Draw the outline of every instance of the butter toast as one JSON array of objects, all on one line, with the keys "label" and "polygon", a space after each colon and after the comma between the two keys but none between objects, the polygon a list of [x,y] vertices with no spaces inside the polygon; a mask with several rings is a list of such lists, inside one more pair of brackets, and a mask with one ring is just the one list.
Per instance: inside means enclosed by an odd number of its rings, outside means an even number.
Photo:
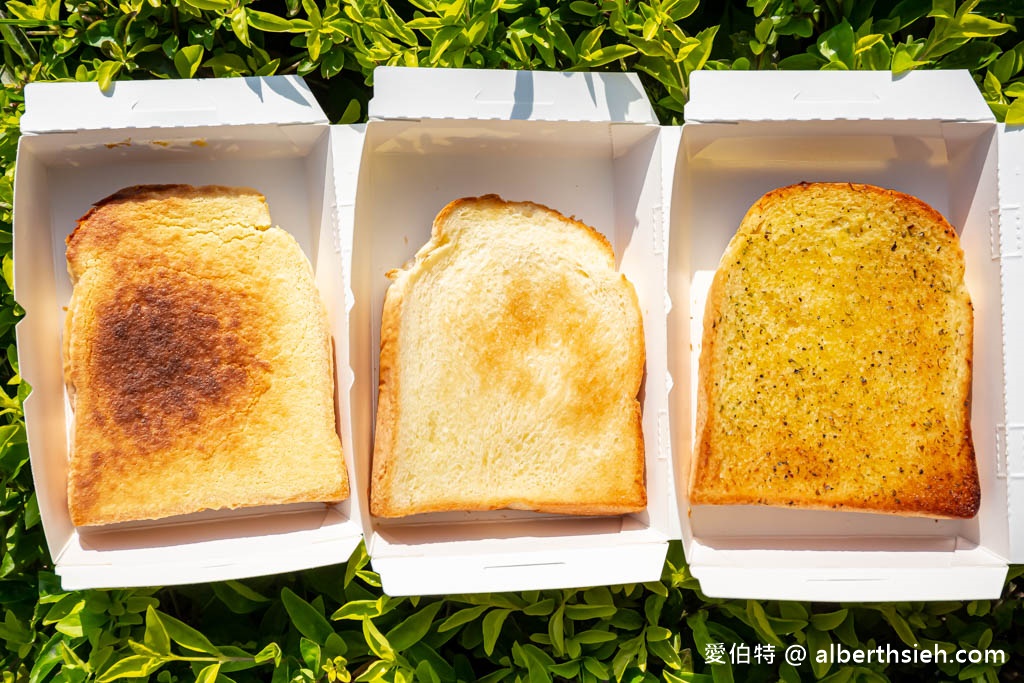
[{"label": "butter toast", "polygon": [[804,183],[770,191],[751,207],[722,257],[706,302],[699,372],[696,442],[690,485],[691,504],[758,504],[824,509],[847,509],[919,516],[969,518],[978,512],[980,489],[970,430],[969,402],[974,314],[964,282],[964,258],[955,230],[938,212],[914,197],[868,185],[836,183]]},{"label": "butter toast", "polygon": [[617,514],[642,510],[646,504],[640,407],[637,398],[644,367],[644,339],[640,309],[634,288],[615,268],[611,245],[596,230],[545,207],[527,202],[506,202],[494,195],[456,200],[445,207],[435,219],[431,238],[406,268],[391,272],[382,318],[379,394],[372,469],[371,513],[386,518],[425,512],[509,508],[571,514]]}]

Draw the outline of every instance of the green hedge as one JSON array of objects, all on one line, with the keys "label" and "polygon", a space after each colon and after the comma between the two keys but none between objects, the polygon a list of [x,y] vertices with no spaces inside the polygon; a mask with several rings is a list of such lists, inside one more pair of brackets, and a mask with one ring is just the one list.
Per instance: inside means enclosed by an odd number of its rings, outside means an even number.
[{"label": "green hedge", "polygon": [[[136,677],[164,681],[449,681],[550,680],[787,681],[1020,680],[1024,674],[1024,615],[1019,568],[1012,568],[1002,600],[864,605],[706,599],[688,572],[679,544],[673,544],[661,582],[578,590],[392,599],[384,596],[361,548],[348,564],[275,577],[173,588],[62,592],[45,548],[31,480],[20,405],[30,389],[19,377],[13,327],[23,313],[12,298],[11,215],[13,173],[24,82],[61,79],[96,80],[105,88],[116,78],[173,78],[292,73],[304,75],[333,122],[353,122],[364,118],[374,67],[383,64],[498,68],[639,70],[665,124],[682,121],[689,74],[697,69],[862,69],[967,68],[1001,121],[1024,123],[1023,44],[1015,34],[1024,1],[877,1],[751,0],[744,2],[576,0],[542,4],[531,0],[328,0],[67,0],[8,1],[0,16],[4,63],[0,111],[0,273],[0,594],[0,666],[4,681],[105,681]],[[852,648],[896,647],[997,648],[1009,654],[1008,664],[793,666],[783,663],[782,648],[798,643],[820,650],[833,642]],[[758,645],[759,663],[732,667],[704,662],[705,646],[712,643]]]}]

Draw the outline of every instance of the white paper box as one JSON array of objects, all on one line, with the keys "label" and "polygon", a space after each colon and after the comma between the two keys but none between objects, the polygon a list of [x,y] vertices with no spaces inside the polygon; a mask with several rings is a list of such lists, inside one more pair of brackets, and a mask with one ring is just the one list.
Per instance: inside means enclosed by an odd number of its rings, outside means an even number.
[{"label": "white paper box", "polygon": [[997,443],[1001,445],[997,474],[1005,478],[1007,486],[1009,530],[1009,545],[1008,560],[1015,564],[1024,563],[1024,306],[1020,299],[1024,289],[1024,173],[1021,166],[1024,161],[1024,128],[999,126],[999,186],[1000,190],[999,233],[994,242],[994,255],[998,255],[1002,271],[1003,301],[1003,345],[1005,368],[1005,420],[997,434]]},{"label": "white paper box", "polygon": [[[1024,411],[1008,420],[1005,407],[1024,408],[1016,393],[1023,378],[1018,350],[1009,345],[1009,336],[1021,323],[1010,314],[1012,303],[1009,264],[1020,266],[1020,259],[1008,255],[1007,219],[1016,219],[1024,192],[1017,171],[1024,148],[1016,135],[1012,151],[967,72],[914,72],[895,79],[889,72],[694,73],[675,173],[669,260],[669,290],[673,304],[669,322],[668,358],[675,388],[671,396],[673,445],[684,545],[691,569],[707,595],[744,598],[872,601],[989,598],[998,597],[1006,575],[1006,562],[1024,560],[1023,526],[1012,533],[1008,524],[1007,483],[1016,497],[1017,516],[1024,512],[1021,458]],[[921,198],[945,215],[958,230],[966,258],[966,281],[975,309],[972,402],[972,429],[982,489],[981,512],[972,520],[936,520],[861,513],[798,510],[751,506],[688,506],[687,490],[696,403],[695,381],[705,294],[723,251],[748,208],[766,191],[801,181],[851,181],[892,188]],[[1007,311],[1007,363],[1004,370],[1003,306]],[[1003,234],[999,242],[1000,191],[1003,195]]]},{"label": "white paper box", "polygon": [[665,249],[661,131],[636,75],[396,69],[377,69],[359,181],[352,262],[355,305],[350,323],[352,357],[356,378],[352,399],[357,477],[368,483],[377,392],[381,312],[388,282],[384,272],[402,266],[428,241],[434,216],[453,199],[495,193],[509,200],[531,200],[574,216],[599,230],[612,244],[619,268],[636,287],[644,317],[647,363],[642,401],[649,504],[644,513],[616,517],[584,518],[511,511],[429,514],[396,520],[377,519],[362,509],[367,548],[387,594],[426,594],[554,588],[658,580],[676,516],[669,463],[665,345]]},{"label": "white paper box", "polygon": [[21,373],[34,389],[25,406],[32,469],[48,546],[65,589],[191,583],[289,571],[345,561],[361,538],[357,487],[353,485],[353,499],[338,505],[307,504],[200,513],[160,521],[81,529],[71,526],[66,499],[68,430],[72,417],[63,386],[61,348],[64,312],[72,290],[64,258],[64,240],[91,204],[125,186],[149,183],[225,184],[255,187],[267,196],[273,222],[294,235],[313,265],[335,343],[338,425],[352,482],[352,440],[347,397],[352,375],[348,360],[346,273],[341,233],[350,233],[355,178],[362,142],[362,127],[330,126],[303,80],[291,77],[116,83],[107,94],[91,83],[29,84],[17,162],[14,231],[16,297],[28,313],[17,329]]}]

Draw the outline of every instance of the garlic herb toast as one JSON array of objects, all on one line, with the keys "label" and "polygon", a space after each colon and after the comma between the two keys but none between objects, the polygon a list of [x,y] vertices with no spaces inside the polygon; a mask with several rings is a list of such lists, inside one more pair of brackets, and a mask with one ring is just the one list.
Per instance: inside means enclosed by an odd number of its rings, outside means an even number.
[{"label": "garlic herb toast", "polygon": [[964,257],[955,231],[938,212],[914,197],[868,185],[833,183],[805,183],[770,191],[752,206],[722,257],[707,299],[699,375],[696,444],[690,485],[691,504],[760,504],[809,508],[860,510],[919,516],[969,518],[979,510],[980,489],[969,425],[973,312],[964,281]]}]

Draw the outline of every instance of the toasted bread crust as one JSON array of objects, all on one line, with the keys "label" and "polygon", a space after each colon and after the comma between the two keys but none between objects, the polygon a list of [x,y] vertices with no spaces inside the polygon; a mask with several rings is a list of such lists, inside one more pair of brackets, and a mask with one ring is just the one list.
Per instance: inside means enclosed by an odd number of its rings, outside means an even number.
[{"label": "toasted bread crust", "polygon": [[[555,217],[568,228],[584,235],[587,242],[601,254],[601,267],[614,272],[614,254],[608,240],[593,228],[542,205],[530,202],[506,202],[495,194],[455,200],[443,208],[433,223],[431,239],[417,253],[414,260],[403,269],[387,273],[393,281],[386,294],[382,318],[378,402],[372,470],[370,509],[373,516],[397,517],[426,512],[518,509],[577,515],[620,514],[639,511],[646,507],[645,465],[640,405],[633,397],[628,404],[626,420],[630,442],[624,449],[631,461],[619,463],[623,472],[628,472],[628,483],[602,487],[599,481],[581,500],[557,500],[548,495],[523,495],[522,491],[490,491],[485,498],[468,499],[455,490],[435,491],[427,503],[403,504],[396,498],[395,467],[407,446],[400,441],[398,428],[402,420],[402,370],[400,358],[403,346],[418,342],[403,339],[402,330],[409,294],[416,285],[415,276],[429,268],[428,262],[451,244],[450,224],[462,209],[481,210],[540,212]],[[624,277],[620,276],[638,316],[635,333],[626,352],[639,360],[633,369],[626,394],[636,397],[642,378],[644,339],[636,294]],[[502,361],[484,357],[485,367],[497,367]],[[478,344],[485,349],[491,344],[481,339]],[[457,412],[460,406],[454,405],[445,408]],[[583,410],[590,410],[591,406],[579,406]]]},{"label": "toasted bread crust", "polygon": [[[325,310],[319,299],[308,262],[291,236],[271,226],[264,198],[253,190],[217,186],[153,185],[126,188],[97,203],[79,222],[67,241],[67,261],[74,288],[65,323],[64,348],[65,375],[75,414],[68,483],[69,507],[74,525],[89,525],[158,518],[203,510],[306,501],[338,501],[349,495],[335,424],[332,357]],[[282,424],[304,433],[292,435]]]},{"label": "toasted bread crust", "polygon": [[[980,489],[969,423],[973,313],[963,279],[963,255],[954,229],[936,210],[912,196],[868,185],[829,183],[803,183],[768,192],[751,207],[723,256],[707,298],[698,382],[697,441],[690,482],[691,504],[761,504],[818,509],[849,509],[913,516],[969,518],[978,512]],[[764,282],[766,273],[777,274],[779,282]],[[835,273],[819,267],[830,263]],[[877,323],[886,314],[885,328]]]}]

